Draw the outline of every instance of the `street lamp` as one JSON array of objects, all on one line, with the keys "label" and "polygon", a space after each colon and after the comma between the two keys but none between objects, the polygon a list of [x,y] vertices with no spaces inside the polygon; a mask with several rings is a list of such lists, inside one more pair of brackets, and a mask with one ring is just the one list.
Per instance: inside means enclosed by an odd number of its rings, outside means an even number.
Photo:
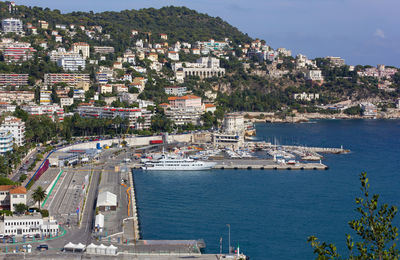
[{"label": "street lamp", "polygon": [[231,252],[231,246],[230,231],[230,224],[227,224],[228,230],[228,242],[229,240],[228,248],[229,252],[228,250],[229,255]]}]

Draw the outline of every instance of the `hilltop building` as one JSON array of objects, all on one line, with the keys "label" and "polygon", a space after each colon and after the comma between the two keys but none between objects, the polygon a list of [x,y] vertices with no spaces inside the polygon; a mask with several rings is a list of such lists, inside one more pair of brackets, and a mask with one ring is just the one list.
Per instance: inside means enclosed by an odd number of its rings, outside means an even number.
[{"label": "hilltop building", "polygon": [[23,146],[25,143],[25,123],[20,119],[13,116],[9,116],[5,118],[3,122],[0,126],[0,131],[10,132],[13,136],[14,142],[17,146]]}]

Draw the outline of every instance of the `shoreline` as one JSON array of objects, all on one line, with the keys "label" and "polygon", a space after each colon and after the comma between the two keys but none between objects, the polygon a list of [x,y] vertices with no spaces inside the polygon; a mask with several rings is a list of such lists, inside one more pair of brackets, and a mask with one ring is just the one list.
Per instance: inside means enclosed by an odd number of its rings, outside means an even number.
[{"label": "shoreline", "polygon": [[[336,119],[345,120],[373,119],[376,120],[387,120],[400,119],[400,110],[393,113],[383,114],[381,113],[374,117],[370,116],[352,115],[348,115],[343,113],[333,114],[308,113],[297,113],[292,117],[281,118],[281,117],[275,115],[275,113],[251,112],[241,112],[245,115],[248,115],[246,119],[254,123],[301,123],[308,122],[312,120],[338,120]],[[262,119],[261,116],[265,116]]]}]

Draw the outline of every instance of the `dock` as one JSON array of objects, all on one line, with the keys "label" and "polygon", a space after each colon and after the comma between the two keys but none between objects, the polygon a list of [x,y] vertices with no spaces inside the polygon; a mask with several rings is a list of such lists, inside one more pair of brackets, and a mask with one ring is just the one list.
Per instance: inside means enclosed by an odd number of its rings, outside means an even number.
[{"label": "dock", "polygon": [[[212,169],[219,170],[231,169],[238,170],[244,170],[242,169],[251,170],[327,170],[330,168],[326,165],[321,163],[304,163],[298,162],[294,164],[280,164],[270,159],[224,159],[222,160],[215,160],[216,164]],[[131,169],[141,169],[141,164],[131,164]]]},{"label": "dock", "polygon": [[255,169],[260,170],[327,170],[329,167],[321,163],[303,163],[297,162],[294,164],[279,164],[272,160],[268,160],[256,159],[258,160],[250,159],[234,159],[236,160],[230,159],[232,160],[222,160],[218,162],[214,167],[214,169],[218,169],[222,170],[227,169],[243,170],[244,169],[251,170]]},{"label": "dock", "polygon": [[255,142],[255,143],[251,145],[256,148],[260,148],[275,149],[280,148],[290,150],[299,150],[316,153],[324,153],[339,154],[343,154],[350,153],[350,149],[338,148],[317,147],[298,146],[292,145],[275,145],[270,143],[260,142]]}]

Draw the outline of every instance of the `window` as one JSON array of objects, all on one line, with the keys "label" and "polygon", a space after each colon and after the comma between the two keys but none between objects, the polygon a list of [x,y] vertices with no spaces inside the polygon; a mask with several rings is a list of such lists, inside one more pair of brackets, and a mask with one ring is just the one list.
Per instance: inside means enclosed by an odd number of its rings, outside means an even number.
[{"label": "window", "polygon": [[18,195],[13,195],[13,198],[18,198]]},{"label": "window", "polygon": [[23,198],[24,198],[24,195],[21,195],[18,197]]}]

